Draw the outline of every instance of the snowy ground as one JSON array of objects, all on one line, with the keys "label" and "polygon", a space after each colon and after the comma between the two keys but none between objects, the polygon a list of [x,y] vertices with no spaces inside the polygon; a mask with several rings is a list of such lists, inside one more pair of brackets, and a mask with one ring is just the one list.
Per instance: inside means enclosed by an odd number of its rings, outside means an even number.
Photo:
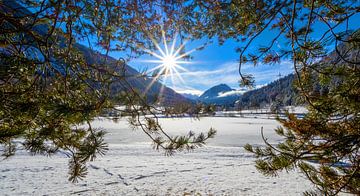
[{"label": "snowy ground", "polygon": [[107,120],[96,120],[92,125],[102,127],[108,131],[107,140],[111,148],[106,155],[89,164],[89,172],[87,178],[77,184],[73,184],[67,181],[67,158],[60,154],[49,158],[41,156],[31,156],[21,151],[15,156],[0,163],[0,195],[133,195],[195,195],[199,193],[203,195],[300,195],[304,191],[313,187],[299,172],[283,173],[278,177],[264,177],[255,169],[252,155],[244,151],[242,146],[247,143],[259,145],[263,145],[260,134],[260,130],[263,125],[265,135],[272,143],[276,143],[279,139],[274,133],[273,129],[279,124],[275,121],[270,119],[246,118],[204,117],[200,121],[186,118],[169,119],[165,118],[161,119],[162,126],[172,134],[185,133],[190,130],[197,132],[206,131],[211,127],[219,130],[216,138],[210,141],[207,147],[201,148],[189,153],[179,153],[171,157],[164,156],[162,152],[152,150],[149,139],[139,131],[130,131],[125,120],[123,120],[116,124]]}]

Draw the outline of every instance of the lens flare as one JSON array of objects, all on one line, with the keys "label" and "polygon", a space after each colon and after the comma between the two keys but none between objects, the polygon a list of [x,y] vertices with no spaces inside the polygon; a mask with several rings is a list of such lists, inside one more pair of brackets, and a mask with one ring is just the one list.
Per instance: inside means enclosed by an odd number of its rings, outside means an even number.
[{"label": "lens flare", "polygon": [[176,46],[176,36],[172,39],[170,49],[167,42],[165,36],[164,31],[162,34],[163,48],[161,48],[159,44],[155,39],[151,38],[151,39],[157,50],[158,51],[153,51],[146,49],[143,50],[157,59],[155,60],[146,60],[143,62],[158,63],[158,65],[151,69],[147,71],[147,75],[154,75],[150,84],[147,88],[145,92],[147,92],[155,82],[161,77],[164,79],[165,84],[170,76],[173,87],[175,86],[175,78],[179,80],[183,83],[186,83],[181,76],[181,73],[187,72],[189,71],[182,66],[184,64],[191,64],[191,62],[184,60],[188,55],[195,51],[195,49],[191,50],[187,52],[184,52],[184,47],[186,43],[181,43],[177,49]]}]

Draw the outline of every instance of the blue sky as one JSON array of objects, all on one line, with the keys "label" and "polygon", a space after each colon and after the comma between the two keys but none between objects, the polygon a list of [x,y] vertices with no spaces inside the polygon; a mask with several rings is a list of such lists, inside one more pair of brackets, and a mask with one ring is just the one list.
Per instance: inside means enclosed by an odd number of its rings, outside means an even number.
[{"label": "blue sky", "polygon": [[[181,76],[185,82],[183,82],[178,78],[174,76],[174,82],[169,78],[160,80],[168,86],[179,92],[182,92],[199,94],[213,86],[220,84],[226,84],[235,89],[239,89],[239,82],[238,64],[237,59],[239,59],[239,54],[234,50],[240,44],[232,40],[228,40],[222,45],[220,45],[216,42],[208,46],[204,49],[195,51],[190,55],[194,58],[188,61],[192,64],[183,64],[181,65],[189,71],[181,71]],[[243,65],[242,70],[245,73],[253,74],[255,77],[257,86],[261,86],[279,78],[279,73],[283,76],[292,73],[292,64],[288,61],[283,61],[282,63],[274,65],[259,65],[255,67],[250,64]],[[159,64],[156,63],[151,63],[143,62],[144,60],[157,59],[148,55],[145,55],[128,63],[128,64],[138,70],[150,69]],[[199,42],[195,42],[185,45],[187,51],[195,48],[199,45]]]},{"label": "blue sky", "polygon": [[[237,42],[233,40],[228,40],[220,46],[215,39],[214,42],[203,49],[191,53],[192,59],[190,60],[191,64],[183,64],[182,66],[188,70],[185,72],[181,71],[181,75],[184,80],[184,82],[175,77],[173,82],[170,78],[161,80],[163,83],[177,91],[182,93],[186,92],[187,93],[199,94],[212,86],[224,83],[235,89],[240,89],[239,84],[238,63],[239,55],[235,50],[238,46],[243,46],[244,43]],[[273,65],[259,65],[255,67],[250,64],[243,65],[242,72],[254,75],[257,86],[263,86],[270,82],[279,78],[279,73],[282,77],[293,72],[292,62],[288,60],[283,60],[281,63]],[[147,63],[142,60],[156,60],[156,58],[148,55],[144,55],[138,59],[134,59],[128,64],[138,70],[150,69],[159,64],[153,63]],[[258,38],[257,38],[249,49],[251,53],[254,49],[269,42],[276,33],[267,31],[266,31]],[[360,29],[360,14],[357,14],[351,19],[349,24],[351,29]],[[323,31],[328,29],[324,25],[316,23],[315,30],[312,34],[313,37],[319,37]],[[186,52],[199,46],[202,41],[198,40],[187,44],[185,47]],[[286,43],[280,40],[278,41],[274,47],[281,48],[287,47]],[[341,31],[342,26],[336,29]],[[163,44],[159,46],[163,48]]]}]

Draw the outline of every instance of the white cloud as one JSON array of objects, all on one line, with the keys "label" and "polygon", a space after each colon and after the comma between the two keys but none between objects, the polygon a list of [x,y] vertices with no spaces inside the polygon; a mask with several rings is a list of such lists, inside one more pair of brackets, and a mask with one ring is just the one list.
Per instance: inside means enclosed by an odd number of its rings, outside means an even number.
[{"label": "white cloud", "polygon": [[216,68],[218,69],[210,70],[196,70],[183,73],[181,73],[181,75],[186,83],[189,85],[194,86],[199,86],[204,88],[202,89],[206,89],[219,84],[222,83],[228,84],[234,86],[234,83],[236,87],[237,80],[238,82],[239,77],[237,73],[237,69],[238,69],[235,63],[226,63]]},{"label": "white cloud", "polygon": [[[216,85],[224,83],[235,89],[239,89],[239,81],[240,77],[238,71],[238,63],[233,61],[231,62],[227,62],[217,66],[211,66],[211,64],[207,64],[200,67],[202,65],[190,65],[193,67],[186,67],[190,71],[180,73],[181,77],[183,78],[184,82],[178,78],[174,76],[174,81],[167,79],[165,84],[169,87],[180,93],[186,93],[196,95],[200,95],[206,90]],[[283,77],[293,72],[292,63],[289,61],[284,61],[277,65],[262,65],[254,66],[250,64],[244,64],[242,68],[242,72],[246,74],[252,74],[255,78],[256,84],[256,88],[259,88],[279,78],[279,72]]]},{"label": "white cloud", "polygon": [[[238,62],[228,62],[219,66],[215,69],[211,70],[203,70],[205,71],[196,70],[180,74],[188,84],[194,87],[206,89],[219,84],[224,83],[234,88],[238,87],[238,82],[240,78],[238,71]],[[293,72],[292,65],[291,61],[284,61],[277,65],[262,65],[254,66],[250,64],[244,64],[242,68],[242,72],[246,74],[251,74],[255,77],[256,85],[263,85],[275,80],[279,78],[279,73],[283,76],[287,75]]]},{"label": "white cloud", "polygon": [[262,88],[263,87],[267,85],[268,84],[263,84],[259,85],[256,85],[255,88],[256,89]]},{"label": "white cloud", "polygon": [[238,90],[234,90],[223,93],[219,93],[218,97],[223,97],[235,95],[240,95],[246,92],[246,90],[242,89]]},{"label": "white cloud", "polygon": [[189,94],[199,96],[204,92],[199,90],[193,89],[185,89],[181,90],[177,89],[173,89],[178,93],[183,94]]}]

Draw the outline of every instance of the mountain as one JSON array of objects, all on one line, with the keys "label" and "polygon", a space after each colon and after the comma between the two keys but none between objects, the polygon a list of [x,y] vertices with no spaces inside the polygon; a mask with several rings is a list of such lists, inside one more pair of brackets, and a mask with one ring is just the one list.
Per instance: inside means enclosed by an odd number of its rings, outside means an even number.
[{"label": "mountain", "polygon": [[231,88],[227,85],[225,84],[221,84],[213,87],[212,87],[204,92],[197,100],[204,103],[209,104],[213,104],[223,106],[233,106],[236,100],[240,98],[242,92]]},{"label": "mountain", "polygon": [[[269,84],[261,88],[246,92],[241,97],[236,103],[237,107],[243,108],[243,109],[255,107],[262,107],[266,105],[275,106],[273,105],[282,106],[295,105],[302,104],[298,98],[299,96],[297,89],[294,86],[295,74],[291,74],[272,82]],[[343,55],[349,60],[354,62],[358,62],[360,51],[359,49],[355,49],[351,46],[344,44],[340,44],[337,48],[338,51],[334,51],[330,53],[316,64],[317,68],[312,72],[313,76],[312,86],[308,87],[311,89],[310,95],[315,96],[321,96],[326,95],[330,90],[342,85],[343,78],[338,77],[336,74],[332,76],[330,81],[325,86],[324,84],[320,85],[321,83],[321,77],[316,70],[339,69],[347,63],[339,56],[338,52]]]},{"label": "mountain", "polygon": [[179,93],[184,97],[188,99],[195,100],[197,100],[199,97],[199,95],[188,93]]},{"label": "mountain", "polygon": [[[313,66],[308,74],[312,74],[310,83],[306,85],[309,96],[316,97],[326,97],[330,92],[339,90],[346,79],[342,75],[346,66],[351,67],[351,70],[359,69],[360,65],[353,62],[359,62],[360,50],[356,45],[347,43],[345,40],[344,42],[338,45],[335,50],[330,53],[315,64]],[[238,100],[236,105],[244,109],[251,107],[261,107],[265,105],[273,106],[274,105],[283,106],[304,104],[304,100],[301,101],[298,90],[294,86],[294,82],[296,79],[294,73],[273,82],[261,88],[246,92],[242,95],[241,99]],[[355,38],[359,38],[360,30],[356,30],[353,35]],[[328,78],[321,75],[329,71]],[[347,97],[347,99],[351,99],[353,97]],[[357,102],[360,100],[357,96]]]},{"label": "mountain", "polygon": [[218,106],[244,108],[242,109],[257,107],[262,107],[272,105],[275,103],[282,106],[291,105],[297,105],[296,96],[296,90],[293,86],[294,74],[289,75],[274,81],[267,85],[260,88],[244,92],[246,90],[237,90],[231,89],[227,84],[221,84],[213,87],[205,91],[196,101],[202,102],[208,104],[214,104]]},{"label": "mountain", "polygon": [[[121,91],[126,90],[124,91],[131,90],[130,86],[139,92],[142,92],[142,95],[146,97],[148,102],[152,102],[156,97],[160,96],[161,105],[173,105],[177,103],[181,103],[185,102],[189,103],[192,101],[176,92],[170,88],[156,81],[154,82],[149,78],[141,76],[141,74],[130,66],[126,64],[119,71],[123,72],[125,71],[124,75],[128,76],[127,77],[128,86],[124,85],[124,81],[120,81],[112,84],[112,90],[114,94]],[[106,66],[115,67],[118,61],[112,57],[106,56],[77,43],[75,46],[84,56],[87,63],[92,64],[101,64],[106,59]]]},{"label": "mountain", "polygon": [[297,105],[296,98],[296,90],[293,86],[294,74],[289,75],[274,81],[267,85],[260,88],[245,92],[237,102],[237,106],[242,108],[261,107],[275,103],[282,105]]},{"label": "mountain", "polygon": [[232,90],[234,89],[231,89],[228,85],[224,84],[222,84],[212,87],[204,92],[199,98],[200,100],[213,99],[218,97],[219,95],[219,94],[227,92]]},{"label": "mountain", "polygon": [[[108,69],[112,69],[119,72],[124,74],[127,81],[121,80],[111,85],[111,89],[113,94],[122,91],[128,91],[132,88],[142,93],[142,95],[146,97],[148,102],[152,102],[156,97],[161,96],[161,105],[172,105],[179,102],[190,102],[190,100],[177,93],[173,90],[156,81],[154,82],[149,78],[141,76],[141,74],[130,66],[126,64],[122,66],[118,66],[118,61],[112,57],[106,56],[83,45],[77,43],[73,46],[78,49],[78,51],[84,55],[85,63],[91,65],[95,65],[99,68]],[[0,12],[20,17],[28,16],[32,16],[33,14],[30,10],[26,8],[19,3],[15,1],[5,0],[0,5]],[[35,32],[40,36],[47,36],[50,29],[48,23],[43,23],[45,24],[34,25],[31,30]],[[60,59],[55,59],[54,68],[61,71],[66,69],[66,64]],[[59,40],[65,39],[59,36]],[[15,24],[9,24],[10,26]],[[32,38],[27,38],[30,40]],[[96,87],[96,84],[93,85]]]}]

